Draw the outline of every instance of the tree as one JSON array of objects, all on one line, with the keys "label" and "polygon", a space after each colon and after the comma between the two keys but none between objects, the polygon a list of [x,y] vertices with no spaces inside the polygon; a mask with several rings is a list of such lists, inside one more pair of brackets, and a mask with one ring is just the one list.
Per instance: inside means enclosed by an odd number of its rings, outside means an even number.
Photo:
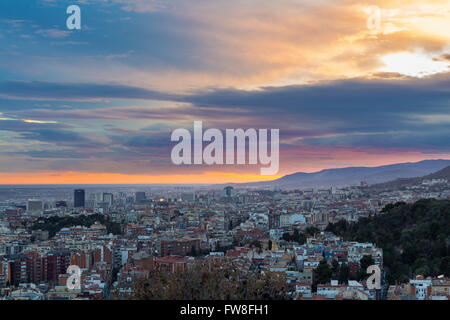
[{"label": "tree", "polygon": [[418,254],[418,250],[416,245],[413,243],[412,243],[404,247],[404,249],[402,255],[402,260],[407,264],[411,264],[415,261]]},{"label": "tree", "polygon": [[250,245],[253,247],[256,247],[259,254],[260,253],[262,252],[262,243],[258,240],[253,240]]},{"label": "tree", "polygon": [[293,240],[299,244],[302,245],[306,242],[306,235],[304,233],[300,233],[296,228],[294,231],[293,238]]},{"label": "tree", "polygon": [[372,256],[368,255],[364,255],[360,260],[360,269],[357,276],[358,281],[365,278],[367,276],[368,276],[367,272],[367,268],[370,266],[375,264],[374,260],[373,260]]},{"label": "tree", "polygon": [[138,279],[135,284],[133,294],[130,298],[137,300],[278,300],[289,299],[288,290],[285,275],[269,272],[263,273],[253,273],[242,270],[229,261],[219,264],[201,264],[195,265],[183,271],[169,272],[162,272],[154,271],[150,272],[149,277]]},{"label": "tree", "polygon": [[368,267],[375,264],[375,262],[371,255],[364,255],[360,260],[360,265],[361,269],[362,269],[366,271]]},{"label": "tree", "polygon": [[68,227],[80,225],[82,226],[89,227],[96,222],[100,223],[106,227],[108,233],[121,234],[121,228],[120,224],[111,221],[105,216],[101,214],[94,214],[88,216],[82,215],[75,217],[68,216],[62,217],[54,216],[47,218],[40,217],[31,225],[31,230],[45,230],[49,232],[49,237],[51,238],[64,227]]},{"label": "tree", "polygon": [[306,234],[310,236],[314,236],[315,234],[319,232],[319,229],[315,227],[311,226],[307,228],[306,227],[305,233],[306,231]]},{"label": "tree", "polygon": [[318,266],[315,270],[315,277],[316,281],[314,281],[318,284],[325,284],[330,282],[331,280],[332,275],[332,271],[326,260],[327,259],[322,259],[319,264]]},{"label": "tree", "polygon": [[339,262],[337,260],[333,259],[332,264],[332,272],[333,276],[337,276],[339,272]]},{"label": "tree", "polygon": [[350,270],[347,264],[345,263],[343,263],[340,268],[339,277],[339,283],[343,284],[347,284],[348,282]]},{"label": "tree", "polygon": [[291,241],[292,237],[290,234],[291,233],[286,232],[284,233],[283,234],[281,238],[283,240],[289,242]]},{"label": "tree", "polygon": [[450,256],[448,256],[442,259],[440,264],[439,271],[442,275],[443,274],[448,277],[450,276]]},{"label": "tree", "polygon": [[284,240],[288,242],[296,242],[300,244],[301,245],[305,243],[306,241],[306,236],[304,233],[300,233],[297,229],[295,229],[292,235],[288,232],[283,233],[282,238]]}]

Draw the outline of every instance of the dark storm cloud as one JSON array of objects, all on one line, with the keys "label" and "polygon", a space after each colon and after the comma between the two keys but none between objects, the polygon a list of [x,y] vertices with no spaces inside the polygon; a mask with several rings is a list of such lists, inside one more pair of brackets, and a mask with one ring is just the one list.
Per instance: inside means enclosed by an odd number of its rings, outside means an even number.
[{"label": "dark storm cloud", "polygon": [[[160,100],[187,103],[189,107],[185,108],[144,107],[100,108],[89,110],[58,110],[41,113],[41,118],[50,117],[69,119],[113,119],[121,120],[136,119],[156,119],[166,121],[195,119],[208,121],[208,127],[216,125],[220,128],[228,124],[225,120],[233,119],[233,125],[258,128],[271,126],[280,128],[284,139],[293,139],[294,143],[307,143],[319,145],[345,145],[381,147],[393,147],[450,148],[448,143],[450,136],[446,116],[450,115],[450,74],[442,74],[421,79],[352,79],[282,87],[264,87],[256,90],[224,89],[212,89],[184,94],[168,94],[143,88],[112,84],[61,84],[38,82],[0,82],[0,94],[32,99],[40,98],[45,99],[81,100],[88,99],[127,99]],[[138,132],[127,134],[117,140],[126,147],[162,147],[165,143],[167,129],[163,137],[155,136],[150,137]],[[52,136],[52,132],[25,134],[25,138],[45,140],[47,136]],[[39,112],[25,111],[20,116],[35,116],[39,118]],[[67,134],[59,139],[77,139]]]},{"label": "dark storm cloud", "polygon": [[73,131],[73,127],[68,125],[57,123],[42,123],[28,122],[21,120],[0,120],[0,131],[6,131],[16,133],[19,139],[37,141],[54,144],[60,146],[69,146],[81,148],[97,148],[102,145],[78,133]]},{"label": "dark storm cloud", "polygon": [[171,100],[173,96],[159,92],[136,87],[127,86],[116,84],[72,83],[59,83],[32,81],[5,81],[0,83],[0,95],[7,97],[34,100],[51,100],[72,101],[102,99],[133,99],[156,100]]}]

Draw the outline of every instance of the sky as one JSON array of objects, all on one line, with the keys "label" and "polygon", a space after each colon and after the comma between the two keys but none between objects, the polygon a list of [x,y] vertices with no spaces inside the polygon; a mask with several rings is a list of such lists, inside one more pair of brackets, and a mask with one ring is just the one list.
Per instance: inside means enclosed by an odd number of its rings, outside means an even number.
[{"label": "sky", "polygon": [[[0,5],[0,184],[174,183],[218,183],[272,180],[286,174],[352,166],[372,166],[429,159],[450,159],[450,0],[369,0],[132,0],[1,0]],[[260,176],[260,165],[174,165],[169,154],[176,143],[170,141],[171,132],[180,127],[193,131],[193,121],[203,121],[203,128],[234,129],[280,129],[280,171],[274,176]],[[74,3],[81,8],[81,30],[68,30],[66,8]],[[374,12],[380,12],[379,24],[373,22]]]}]

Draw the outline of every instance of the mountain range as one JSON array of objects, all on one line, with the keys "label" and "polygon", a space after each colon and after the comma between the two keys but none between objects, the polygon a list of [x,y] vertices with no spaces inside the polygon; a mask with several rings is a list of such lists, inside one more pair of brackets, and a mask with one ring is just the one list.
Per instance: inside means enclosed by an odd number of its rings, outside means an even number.
[{"label": "mountain range", "polygon": [[378,184],[398,179],[421,177],[429,175],[432,178],[431,174],[450,166],[450,160],[439,159],[437,160],[425,160],[413,163],[402,163],[373,167],[351,167],[330,169],[326,169],[316,172],[311,173],[299,172],[287,175],[275,180],[269,181],[240,184],[238,186],[243,186],[261,188],[286,188],[290,189],[319,188],[328,188],[332,186],[340,187],[354,185],[358,185],[363,181],[369,184]]}]

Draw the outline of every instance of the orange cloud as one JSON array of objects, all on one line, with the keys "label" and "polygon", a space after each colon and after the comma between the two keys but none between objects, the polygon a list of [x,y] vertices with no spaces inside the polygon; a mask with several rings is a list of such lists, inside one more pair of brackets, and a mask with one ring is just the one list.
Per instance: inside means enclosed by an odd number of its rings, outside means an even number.
[{"label": "orange cloud", "polygon": [[3,185],[18,184],[200,184],[239,183],[274,180],[281,177],[281,175],[267,176],[262,176],[255,174],[244,174],[217,172],[206,172],[202,174],[154,175],[131,175],[116,173],[93,173],[71,172],[51,173],[53,172],[44,172],[40,173],[0,173],[0,180]]},{"label": "orange cloud", "polygon": [[[204,60],[205,68],[192,71],[160,70],[156,79],[146,76],[145,84],[154,85],[154,79],[159,86],[172,89],[196,86],[214,85],[221,86],[237,86],[243,88],[252,88],[265,85],[280,85],[304,83],[311,81],[329,80],[356,77],[369,77],[384,67],[383,56],[400,52],[417,52],[432,55],[431,59],[445,53],[450,41],[450,5],[448,0],[423,1],[419,0],[376,0],[366,3],[356,0],[315,2],[311,1],[250,1],[246,2],[232,0],[228,1],[205,1],[182,3],[172,13],[196,22],[197,28],[185,31],[195,34],[207,45],[200,50],[205,55]],[[380,29],[375,33],[367,27],[368,5],[375,5],[380,8],[382,16]],[[140,71],[136,71],[140,80],[145,77]]]},{"label": "orange cloud", "polygon": [[[182,1],[145,1],[117,0],[125,9],[147,14],[154,11],[165,10],[176,20],[186,21],[186,27],[174,31],[180,36],[195,40],[196,46],[194,52],[180,52],[181,57],[184,53],[187,59],[194,57],[198,62],[193,69],[174,65],[161,67],[148,65],[140,66],[102,57],[86,56],[70,64],[54,61],[33,62],[35,69],[46,69],[48,73],[69,74],[83,81],[100,82],[117,79],[126,84],[168,91],[184,92],[209,86],[251,88],[268,85],[281,85],[307,83],[311,81],[330,80],[355,77],[369,77],[384,67],[383,56],[401,52],[414,52],[428,54],[432,60],[448,52],[450,39],[450,6],[448,0],[373,0],[366,2],[359,0],[325,1],[299,0],[246,0],[212,1],[208,0]],[[382,13],[380,30],[375,33],[367,27],[368,14],[367,8],[372,5],[378,6]],[[160,6],[163,2],[174,6]]]}]

